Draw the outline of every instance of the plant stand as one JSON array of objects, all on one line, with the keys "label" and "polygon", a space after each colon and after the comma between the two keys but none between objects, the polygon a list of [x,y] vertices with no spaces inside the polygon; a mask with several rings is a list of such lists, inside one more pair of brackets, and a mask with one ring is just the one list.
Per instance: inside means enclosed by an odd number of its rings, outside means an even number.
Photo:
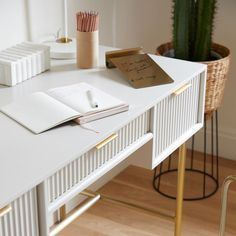
[{"label": "plant stand", "polygon": [[[204,144],[203,162],[199,168],[199,162],[195,160],[194,151],[194,146],[195,136],[192,137],[192,148],[190,157],[188,162],[186,165],[186,174],[196,175],[200,183],[198,182],[196,186],[190,183],[192,188],[195,190],[196,188],[199,190],[196,195],[192,196],[184,196],[184,200],[188,201],[199,200],[207,198],[211,196],[218,190],[219,186],[219,155],[218,132],[218,113],[216,109],[211,115],[205,114],[204,119],[204,136],[203,140]],[[177,169],[173,162],[171,154],[168,159],[161,163],[159,166],[155,168],[153,180],[153,186],[155,190],[164,196],[172,199],[176,199],[175,194],[170,194],[167,190],[163,188],[163,178],[172,173],[177,173]],[[207,130],[207,125],[206,120],[210,118],[211,128],[211,155],[207,155],[206,151],[207,149],[207,136],[206,138]],[[184,181],[188,181],[187,177]],[[172,177],[171,180],[176,179]],[[214,125],[215,127],[215,133],[214,130]]]}]

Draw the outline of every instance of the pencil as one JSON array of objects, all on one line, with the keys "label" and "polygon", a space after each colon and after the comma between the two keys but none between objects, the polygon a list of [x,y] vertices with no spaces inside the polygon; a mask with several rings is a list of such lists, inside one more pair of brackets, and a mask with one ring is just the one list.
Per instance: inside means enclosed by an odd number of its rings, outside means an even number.
[{"label": "pencil", "polygon": [[93,11],[87,12],[81,12],[81,11],[76,14],[77,30],[83,32],[93,32],[98,30],[99,19],[99,15],[98,12]]}]

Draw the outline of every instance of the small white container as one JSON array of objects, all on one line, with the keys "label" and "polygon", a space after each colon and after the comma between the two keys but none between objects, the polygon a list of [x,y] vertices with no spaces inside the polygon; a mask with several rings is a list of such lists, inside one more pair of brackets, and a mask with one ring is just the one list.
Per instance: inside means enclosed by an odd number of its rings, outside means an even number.
[{"label": "small white container", "polygon": [[16,67],[16,63],[9,60],[4,59],[0,58],[0,84],[9,86],[13,86],[17,84],[16,78],[17,72]]},{"label": "small white container", "polygon": [[31,43],[30,42],[26,42],[14,46],[10,48],[0,51],[0,84],[9,86],[13,86],[26,80],[49,69],[50,69],[50,50],[49,46]]},{"label": "small white container", "polygon": [[33,76],[32,69],[32,59],[28,54],[27,56],[23,53],[10,49],[8,49],[3,52],[5,52],[9,53],[9,54],[17,56],[23,58],[21,59],[26,61],[26,63],[27,79],[31,78]]},{"label": "small white container", "polygon": [[0,60],[5,60],[7,62],[16,64],[15,65],[16,70],[16,74],[15,78],[16,82],[13,83],[16,84],[17,84],[23,81],[23,75],[22,66],[20,62],[20,60],[10,58],[10,57],[2,55],[0,55]]},{"label": "small white container", "polygon": [[27,80],[28,76],[27,65],[25,57],[19,56],[6,51],[4,51],[0,53],[0,55],[2,55],[6,56],[10,59],[17,60],[17,64],[18,62],[21,66],[22,74],[22,81],[23,81]]}]

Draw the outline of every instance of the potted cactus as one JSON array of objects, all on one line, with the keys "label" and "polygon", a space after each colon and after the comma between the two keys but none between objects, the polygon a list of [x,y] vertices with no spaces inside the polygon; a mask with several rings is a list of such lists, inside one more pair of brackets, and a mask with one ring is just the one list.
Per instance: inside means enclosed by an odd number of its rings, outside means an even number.
[{"label": "potted cactus", "polygon": [[217,1],[215,0],[173,0],[174,5],[173,16],[173,37],[172,42],[160,45],[157,49],[156,54],[160,55],[173,57],[185,60],[200,62],[207,64],[208,68],[205,105],[205,113],[211,115],[220,105],[222,99],[229,66],[229,61],[230,51],[226,47],[212,42],[212,35],[215,12]]}]

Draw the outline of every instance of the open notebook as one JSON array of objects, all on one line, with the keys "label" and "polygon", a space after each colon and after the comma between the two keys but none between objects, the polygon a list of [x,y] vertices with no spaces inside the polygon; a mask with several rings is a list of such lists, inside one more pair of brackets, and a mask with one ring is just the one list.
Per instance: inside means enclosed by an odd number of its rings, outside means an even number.
[{"label": "open notebook", "polygon": [[[40,133],[56,126],[70,120],[74,120],[80,124],[88,122],[128,110],[128,104],[86,83],[79,83],[73,85],[51,89],[45,92],[38,92],[34,93],[0,108],[1,111],[16,121],[36,134]],[[97,107],[93,105],[95,99]]]}]

